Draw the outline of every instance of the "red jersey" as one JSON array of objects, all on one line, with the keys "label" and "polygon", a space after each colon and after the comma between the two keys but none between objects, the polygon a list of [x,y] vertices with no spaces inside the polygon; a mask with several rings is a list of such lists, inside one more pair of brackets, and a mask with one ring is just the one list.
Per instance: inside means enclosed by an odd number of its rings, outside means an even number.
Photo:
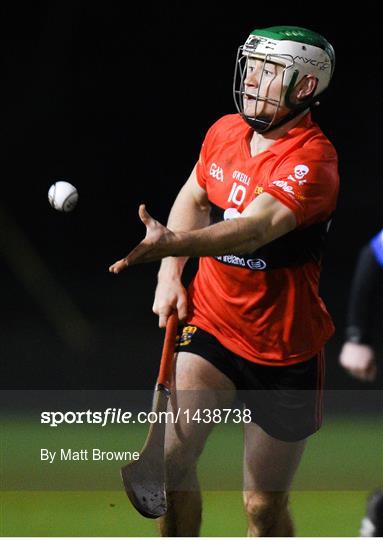
[{"label": "red jersey", "polygon": [[318,291],[323,245],[336,204],[339,184],[336,150],[308,114],[298,124],[266,150],[252,158],[250,151],[250,141],[253,131],[238,114],[221,117],[209,130],[203,144],[197,169],[197,178],[200,186],[206,190],[212,209],[211,213],[212,223],[237,217],[253,199],[262,193],[269,193],[294,212],[297,223],[296,229],[249,254],[239,256],[230,254],[213,257],[200,257],[198,271],[189,289],[189,322],[213,334],[227,349],[253,362],[269,365],[286,365],[304,361],[314,356],[334,332],[334,326]]}]

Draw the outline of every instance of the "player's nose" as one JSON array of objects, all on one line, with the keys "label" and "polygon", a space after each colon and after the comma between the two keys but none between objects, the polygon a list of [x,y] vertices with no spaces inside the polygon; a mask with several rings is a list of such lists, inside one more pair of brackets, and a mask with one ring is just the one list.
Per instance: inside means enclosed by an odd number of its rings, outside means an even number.
[{"label": "player's nose", "polygon": [[258,88],[259,84],[259,80],[258,75],[254,70],[254,72],[248,73],[244,81],[245,85],[248,87]]}]

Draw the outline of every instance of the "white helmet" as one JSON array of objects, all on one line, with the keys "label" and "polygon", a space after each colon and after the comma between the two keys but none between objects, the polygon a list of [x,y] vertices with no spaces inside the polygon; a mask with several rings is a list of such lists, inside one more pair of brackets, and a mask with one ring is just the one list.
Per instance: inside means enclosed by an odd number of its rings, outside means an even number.
[{"label": "white helmet", "polygon": [[[264,132],[283,124],[293,118],[313,104],[328,86],[335,68],[335,54],[333,48],[325,38],[317,33],[303,28],[290,26],[277,26],[264,29],[253,30],[244,44],[238,48],[233,89],[235,103],[238,111],[249,125],[259,132]],[[272,119],[261,118],[257,115],[250,117],[244,114],[243,96],[244,92],[244,82],[247,70],[247,62],[249,58],[262,59],[264,69],[266,62],[278,64],[283,66],[283,81],[279,100],[274,100],[260,95],[260,84],[258,88],[258,93],[255,97],[256,100],[273,102],[276,107],[275,113]],[[290,99],[292,90],[299,81],[308,74],[314,75],[318,81],[314,92],[303,102],[298,104],[292,103]],[[291,110],[282,118],[276,118],[278,110],[283,104]]]}]

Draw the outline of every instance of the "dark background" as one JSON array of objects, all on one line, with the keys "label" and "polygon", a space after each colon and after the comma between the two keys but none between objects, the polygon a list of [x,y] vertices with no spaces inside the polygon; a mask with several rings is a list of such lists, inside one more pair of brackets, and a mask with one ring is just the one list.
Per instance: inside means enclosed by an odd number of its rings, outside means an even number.
[{"label": "dark background", "polygon": [[[10,1],[1,3],[1,55],[2,77],[0,245],[1,303],[1,387],[6,388],[150,388],[155,380],[163,334],[151,309],[158,264],[134,267],[117,277],[108,274],[108,266],[135,245],[145,233],[137,215],[138,204],[144,201],[155,218],[165,222],[173,199],[193,168],[206,129],[221,115],[234,112],[231,90],[236,49],[254,28],[279,24],[304,25],[325,35],[335,48],[337,64],[331,89],[314,116],[338,150],[342,183],[338,211],[332,226],[320,289],[337,326],[337,333],[327,346],[329,388],[382,388],[382,374],[376,383],[367,386],[351,379],[336,363],[342,340],[349,287],[358,249],[382,227],[381,153],[382,77],[381,23],[374,15],[373,5],[364,4],[362,12],[333,15],[330,4],[307,7],[307,3],[284,4],[223,2],[57,2],[24,4]],[[71,181],[81,193],[77,209],[72,214],[61,214],[48,206],[47,189],[57,178]],[[377,310],[375,339],[379,355],[382,351],[381,312]]]}]

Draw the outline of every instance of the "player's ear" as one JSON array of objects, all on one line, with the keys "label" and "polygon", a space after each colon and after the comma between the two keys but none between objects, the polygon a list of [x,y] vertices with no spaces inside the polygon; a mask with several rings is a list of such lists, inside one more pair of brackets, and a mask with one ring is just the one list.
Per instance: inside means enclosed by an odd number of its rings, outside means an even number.
[{"label": "player's ear", "polygon": [[297,103],[303,102],[312,96],[316,89],[318,84],[318,79],[313,75],[309,74],[309,75],[304,76],[294,89],[292,98],[293,97]]}]

